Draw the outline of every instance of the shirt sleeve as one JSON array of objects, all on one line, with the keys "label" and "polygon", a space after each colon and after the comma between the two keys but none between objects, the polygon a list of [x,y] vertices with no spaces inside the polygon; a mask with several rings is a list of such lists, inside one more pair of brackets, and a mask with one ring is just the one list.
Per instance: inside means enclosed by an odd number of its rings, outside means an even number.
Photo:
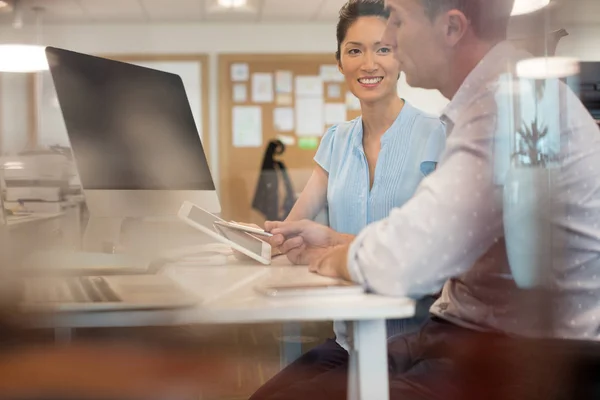
[{"label": "shirt sleeve", "polygon": [[420,165],[420,169],[424,176],[427,176],[435,170],[442,154],[445,148],[446,138],[445,126],[440,121],[438,124],[434,125],[428,138],[426,143]]},{"label": "shirt sleeve", "polygon": [[439,291],[445,281],[468,270],[502,234],[502,187],[494,185],[492,148],[497,115],[490,113],[490,108],[474,109],[472,116],[461,123],[457,123],[448,139],[446,149],[436,173],[424,178],[415,195],[403,207],[392,210],[389,217],[370,225],[360,233],[351,246],[348,255],[348,267],[351,277],[371,291],[386,295],[418,298]]},{"label": "shirt sleeve", "polygon": [[314,158],[315,162],[321,166],[329,174],[333,154],[335,135],[338,126],[335,125],[329,128],[322,138],[318,149]]}]

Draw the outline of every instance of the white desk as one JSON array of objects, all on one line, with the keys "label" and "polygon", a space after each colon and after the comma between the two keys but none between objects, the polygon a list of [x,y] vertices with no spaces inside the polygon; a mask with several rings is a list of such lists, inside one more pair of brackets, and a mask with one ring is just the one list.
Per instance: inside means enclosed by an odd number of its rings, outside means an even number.
[{"label": "white desk", "polygon": [[54,315],[35,322],[38,326],[67,329],[89,327],[114,327],[159,326],[195,324],[261,323],[269,322],[349,320],[354,322],[354,346],[350,354],[349,385],[349,400],[388,400],[389,394],[386,329],[385,319],[408,318],[414,315],[414,302],[408,299],[398,299],[368,294],[354,295],[287,298],[269,298],[258,293],[253,289],[257,284],[322,282],[330,280],[308,272],[306,267],[289,266],[285,257],[279,257],[270,268],[233,261],[228,266],[167,267],[161,272],[176,280],[185,288],[197,294],[202,298],[202,304],[189,309],[90,313],[74,313],[66,315]]}]

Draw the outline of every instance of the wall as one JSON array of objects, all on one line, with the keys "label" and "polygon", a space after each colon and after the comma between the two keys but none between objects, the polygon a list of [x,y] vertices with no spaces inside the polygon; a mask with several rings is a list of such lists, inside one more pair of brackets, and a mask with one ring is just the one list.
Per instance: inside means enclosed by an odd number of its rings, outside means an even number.
[{"label": "wall", "polygon": [[[94,54],[169,53],[174,54],[197,53],[208,53],[210,57],[209,71],[210,75],[209,90],[211,153],[212,170],[218,181],[218,96],[217,53],[287,53],[320,52],[333,54],[336,48],[335,33],[335,24],[331,23],[311,24],[270,25],[264,24],[152,24],[76,25],[45,26],[43,34],[44,44]],[[399,85],[401,95],[414,105],[432,113],[439,113],[447,102],[439,93],[409,88],[402,78]],[[6,27],[0,29],[0,41],[5,42],[17,41],[34,42],[33,32],[24,31],[19,32]],[[4,95],[2,103],[3,115],[11,115],[10,107],[26,106],[21,98],[9,105]],[[14,127],[10,130],[4,130],[5,135],[14,135],[18,130]],[[21,143],[10,137],[5,143],[17,145]],[[4,145],[3,150],[16,150]],[[3,80],[14,79],[4,75]]]},{"label": "wall", "polygon": [[557,49],[557,56],[563,56],[576,57],[583,61],[600,61],[600,27],[593,25],[580,25],[576,26],[569,26],[565,27],[569,34],[569,36],[562,38]]}]

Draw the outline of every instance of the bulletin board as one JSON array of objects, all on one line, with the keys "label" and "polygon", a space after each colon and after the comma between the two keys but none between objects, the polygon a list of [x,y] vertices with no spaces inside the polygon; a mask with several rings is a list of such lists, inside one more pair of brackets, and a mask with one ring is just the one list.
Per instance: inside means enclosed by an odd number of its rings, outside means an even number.
[{"label": "bulletin board", "polygon": [[252,209],[252,202],[258,181],[264,154],[269,142],[274,139],[280,139],[286,147],[284,154],[277,158],[285,163],[295,192],[299,196],[309,178],[315,165],[313,159],[322,136],[330,125],[352,119],[360,115],[360,105],[355,97],[348,92],[343,76],[337,69],[334,54],[280,54],[266,55],[236,54],[219,56],[219,150],[220,198],[224,217],[238,221],[246,221],[260,224],[264,222],[262,214]]},{"label": "bulletin board", "polygon": [[[178,74],[182,78],[206,155],[210,159],[208,96],[208,56],[200,54],[188,55],[148,54],[120,54],[118,55],[99,55],[102,57],[130,63]],[[46,71],[38,74],[31,74],[30,85],[31,99],[29,111],[30,117],[29,147],[52,144],[68,145],[68,138],[56,96],[50,73]]]}]

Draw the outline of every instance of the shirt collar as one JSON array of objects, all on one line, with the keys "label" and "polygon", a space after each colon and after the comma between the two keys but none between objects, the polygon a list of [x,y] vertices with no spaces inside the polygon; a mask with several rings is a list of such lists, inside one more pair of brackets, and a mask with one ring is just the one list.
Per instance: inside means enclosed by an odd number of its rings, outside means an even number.
[{"label": "shirt collar", "polygon": [[[384,134],[381,138],[381,145],[383,145],[393,136],[390,134],[394,127],[399,123],[400,119],[404,118],[408,115],[414,112],[414,108],[403,97],[404,103],[403,107],[397,117],[392,124]],[[363,150],[363,132],[362,115],[357,120],[353,137],[353,144],[355,148]]]},{"label": "shirt collar", "polygon": [[525,51],[516,49],[514,45],[507,41],[503,41],[494,46],[484,57],[469,74],[453,98],[442,113],[441,119],[445,124],[454,125],[458,116],[464,111],[464,108],[469,106],[471,100],[480,92],[481,88],[504,73],[511,73],[514,69],[516,62],[524,58],[532,57]]}]

